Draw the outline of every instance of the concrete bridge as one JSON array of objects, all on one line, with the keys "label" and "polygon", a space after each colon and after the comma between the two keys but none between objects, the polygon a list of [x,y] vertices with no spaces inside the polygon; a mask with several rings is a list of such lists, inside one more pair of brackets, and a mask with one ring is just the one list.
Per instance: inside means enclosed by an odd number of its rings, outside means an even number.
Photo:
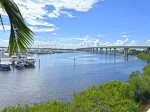
[{"label": "concrete bridge", "polygon": [[[75,50],[89,52],[97,52],[101,53],[112,54],[116,55],[117,54],[117,50],[121,50],[119,49],[123,50],[124,54],[124,55],[128,55],[128,54],[131,49],[135,49],[138,50],[136,49],[146,50],[149,55],[150,53],[150,46],[102,46],[98,47],[91,47],[79,48]],[[65,50],[69,51],[73,51],[74,49],[68,49],[54,48],[38,48],[34,47],[36,48],[30,48],[28,52],[32,52],[36,50],[43,52],[41,51],[59,51],[63,50],[61,51]],[[0,47],[0,49],[6,49],[7,51],[8,47]]]},{"label": "concrete bridge", "polygon": [[120,50],[121,48],[124,52],[124,55],[128,55],[128,54],[131,49],[137,49],[135,50],[139,49],[144,50],[148,51],[146,52],[150,54],[150,49],[147,48],[150,48],[150,46],[102,46],[100,47],[92,47],[80,48],[76,49],[80,51],[91,52],[95,52],[104,53],[104,51],[107,55],[108,53],[116,55],[118,48]]}]

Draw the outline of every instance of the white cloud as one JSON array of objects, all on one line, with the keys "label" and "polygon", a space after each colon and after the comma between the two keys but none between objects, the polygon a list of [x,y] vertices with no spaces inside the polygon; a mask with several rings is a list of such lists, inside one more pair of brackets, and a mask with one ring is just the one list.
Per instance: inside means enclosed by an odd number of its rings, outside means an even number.
[{"label": "white cloud", "polygon": [[29,19],[27,20],[30,25],[35,26],[37,25],[42,26],[55,27],[57,27],[55,25],[47,22],[37,20],[31,19]]},{"label": "white cloud", "polygon": [[106,36],[103,34],[98,34],[100,35],[96,35],[101,38]]},{"label": "white cloud", "polygon": [[150,40],[146,40],[146,44],[149,45],[150,45]]},{"label": "white cloud", "polygon": [[110,42],[106,42],[101,45],[105,46],[109,46],[114,45]]},{"label": "white cloud", "polygon": [[135,45],[136,43],[135,39],[134,41],[133,39],[130,43],[128,38],[124,39],[126,40],[118,40],[115,42],[103,42],[99,39],[95,39],[88,37],[90,36],[84,36],[86,37],[81,39],[83,39],[81,43],[80,44],[81,47],[91,47],[106,46],[113,46],[111,45],[115,46],[119,46],[130,45]]},{"label": "white cloud", "polygon": [[57,33],[55,32],[53,32],[52,35],[57,35]]},{"label": "white cloud", "polygon": [[128,32],[122,32],[119,34],[124,35],[126,35],[130,33]]},{"label": "white cloud", "polygon": [[80,39],[81,44],[80,42],[80,47],[97,47],[102,45],[102,43],[100,39],[90,38],[87,34],[86,36],[81,38],[77,38],[79,41]]},{"label": "white cloud", "polygon": [[[86,12],[93,8],[94,5],[99,2],[104,0],[14,0],[14,1],[18,6],[22,14],[26,21],[29,25],[35,27],[33,28],[38,29],[38,26],[37,25],[43,26],[47,26],[49,28],[47,28],[49,32],[53,32],[55,30],[51,30],[49,29],[54,29],[56,26],[50,23],[45,19],[50,18],[57,18],[62,15],[66,15],[68,17],[75,17],[67,10],[72,10],[80,12]],[[2,15],[6,15],[7,14],[3,12],[1,8],[0,11],[0,12]],[[35,31],[39,31],[38,30],[35,30]],[[40,31],[42,31],[43,30],[39,30]],[[51,8],[52,6],[52,10]],[[35,28],[36,26],[37,28]]]},{"label": "white cloud", "polygon": [[84,39],[83,37],[83,40],[80,44],[81,47],[92,47],[94,45],[92,40],[87,34]]},{"label": "white cloud", "polygon": [[10,26],[8,25],[4,25],[4,29],[3,27],[0,23],[0,30],[10,30]]},{"label": "white cloud", "polygon": [[123,34],[122,37],[127,38],[130,36]]},{"label": "white cloud", "polygon": [[117,40],[114,44],[114,45],[119,46],[127,45],[125,44],[127,43],[129,39],[127,38],[124,40]]},{"label": "white cloud", "polygon": [[30,26],[29,28],[34,32],[54,32],[55,30],[55,28],[47,27],[49,28],[42,28],[34,27]]},{"label": "white cloud", "polygon": [[97,47],[101,45],[101,43],[99,39],[98,39],[94,41],[94,46]]},{"label": "white cloud", "polygon": [[[34,32],[52,32],[56,30],[56,28],[54,27],[40,28],[32,26],[29,26],[30,29]],[[3,28],[2,24],[1,26],[0,24],[0,30],[4,30],[10,30],[10,26],[8,25],[4,25],[4,29]]]},{"label": "white cloud", "polygon": [[1,15],[6,15],[4,16],[8,15],[3,11],[1,7],[0,6],[0,11]]},{"label": "white cloud", "polygon": [[134,46],[138,43],[137,42],[136,40],[132,40],[129,45]]},{"label": "white cloud", "polygon": [[73,38],[69,38],[68,40],[73,41],[83,41],[85,39],[82,37],[71,37]]},{"label": "white cloud", "polygon": [[39,1],[49,5],[51,5],[56,9],[54,10],[60,11],[64,9],[70,9],[81,12],[86,12],[90,10],[96,3],[100,1],[101,0],[37,0]]},{"label": "white cloud", "polygon": [[70,13],[66,11],[62,11],[59,13],[64,14],[71,18],[76,17],[74,16]]},{"label": "white cloud", "polygon": [[[91,47],[106,46],[124,46],[122,45],[127,46],[134,46],[138,45],[136,40],[133,40],[129,41],[128,39],[122,40],[116,40],[116,42],[102,42],[102,40],[91,38],[88,36],[83,36],[85,37],[70,38],[64,39],[66,38],[58,38],[52,41],[46,41],[40,40],[42,41],[36,40],[35,39],[33,46],[31,47],[36,47],[36,48],[38,47],[43,48],[41,47],[56,48],[74,48],[87,47]],[[4,47],[8,46],[8,40],[2,39],[0,39],[0,46],[6,46]],[[150,45],[150,40],[147,40],[146,43],[148,45]]]}]

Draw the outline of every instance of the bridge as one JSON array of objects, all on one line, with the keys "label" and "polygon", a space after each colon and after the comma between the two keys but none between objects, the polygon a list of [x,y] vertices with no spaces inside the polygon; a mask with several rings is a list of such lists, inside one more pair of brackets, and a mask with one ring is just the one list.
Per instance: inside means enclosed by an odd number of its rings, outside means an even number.
[{"label": "bridge", "polygon": [[[91,47],[79,48],[76,50],[82,51],[91,52],[95,52],[104,53],[104,51],[107,55],[108,53],[112,54],[112,51],[115,56],[117,52],[117,49],[123,49],[124,53],[124,55],[128,55],[129,51],[132,49],[140,49],[148,51],[146,52],[150,54],[150,49],[147,48],[150,48],[150,46],[101,46],[99,47]],[[105,52],[104,50],[105,48]]]},{"label": "bridge", "polygon": [[[128,55],[129,51],[132,49],[139,49],[146,50],[149,55],[150,53],[150,46],[102,46],[98,47],[92,47],[78,48],[75,50],[79,51],[92,52],[106,53],[106,54],[110,53],[108,54],[112,54],[116,55],[118,49],[122,49],[124,53],[124,55]],[[61,51],[66,50],[71,51],[75,49],[71,49],[56,48],[38,48],[34,47],[36,48],[30,48],[28,52],[31,53],[29,52],[34,52],[35,50],[40,52],[45,51],[58,51],[56,52],[63,50]],[[8,47],[0,47],[0,49],[8,49]]]}]

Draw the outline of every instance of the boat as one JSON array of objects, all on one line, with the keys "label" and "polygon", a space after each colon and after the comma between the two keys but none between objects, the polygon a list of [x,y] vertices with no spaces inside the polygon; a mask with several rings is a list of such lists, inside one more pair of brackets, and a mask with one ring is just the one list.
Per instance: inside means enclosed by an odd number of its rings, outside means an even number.
[{"label": "boat", "polygon": [[11,59],[9,58],[1,58],[0,56],[0,71],[7,71],[11,70],[10,66],[11,64],[9,60]]},{"label": "boat", "polygon": [[34,59],[28,54],[24,55],[18,54],[18,56],[12,56],[10,61],[11,61],[12,64],[16,66],[14,67],[16,67],[20,69],[26,67],[33,67],[35,63],[35,59]]},{"label": "boat", "polygon": [[10,65],[10,63],[2,62],[0,62],[0,71],[10,71],[11,70]]},{"label": "boat", "polygon": [[11,61],[12,65],[15,65],[15,63],[17,60],[17,56],[11,56],[10,63]]},{"label": "boat", "polygon": [[17,60],[14,62],[16,68],[21,69],[25,67],[25,61],[26,57],[21,55],[22,54],[18,54]]},{"label": "boat", "polygon": [[34,65],[36,61],[36,60],[31,57],[27,57],[25,63],[26,68],[27,67],[34,66]]},{"label": "boat", "polygon": [[15,67],[19,69],[21,69],[25,67],[25,63],[24,60],[20,59],[18,59],[15,63]]}]

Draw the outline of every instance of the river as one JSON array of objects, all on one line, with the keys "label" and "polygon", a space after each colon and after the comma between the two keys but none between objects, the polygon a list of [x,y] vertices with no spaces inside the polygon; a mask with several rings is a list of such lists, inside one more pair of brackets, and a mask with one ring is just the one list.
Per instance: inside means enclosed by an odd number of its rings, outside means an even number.
[{"label": "river", "polygon": [[[113,80],[127,81],[130,74],[134,71],[142,71],[143,67],[146,65],[146,61],[138,59],[136,56],[128,56],[128,58],[122,55],[118,55],[114,56],[115,55],[96,54],[80,52],[74,52],[72,53],[49,54],[45,55],[34,55],[36,61],[35,68],[26,69],[18,70],[15,69],[10,71],[4,72],[0,71],[0,109],[10,105],[23,104],[43,103],[43,102],[55,99],[63,101],[70,101],[72,97],[74,91],[78,92],[87,88],[94,84],[98,85],[105,82]],[[39,64],[39,59],[40,61],[40,67]]]}]

